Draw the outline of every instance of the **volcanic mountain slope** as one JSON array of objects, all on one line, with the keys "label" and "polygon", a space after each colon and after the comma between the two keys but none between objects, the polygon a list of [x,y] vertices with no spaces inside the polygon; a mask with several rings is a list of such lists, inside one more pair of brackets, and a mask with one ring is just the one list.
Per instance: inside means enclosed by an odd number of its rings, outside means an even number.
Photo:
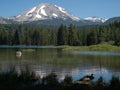
[{"label": "volcanic mountain slope", "polygon": [[42,3],[38,5],[16,16],[8,18],[11,19],[14,21],[25,23],[25,22],[29,23],[38,24],[59,24],[57,23],[62,24],[60,23],[66,24],[73,23],[79,25],[84,25],[99,24],[105,22],[105,19],[100,18],[96,17],[94,17],[82,18],[84,19],[76,17],[63,8],[56,5],[54,5],[47,3]]},{"label": "volcanic mountain slope", "polygon": [[14,17],[9,18],[12,19],[15,21],[23,22],[26,21],[31,21],[29,22],[34,21],[42,20],[55,19],[61,19],[65,20],[70,19],[75,21],[79,21],[80,19],[72,15],[63,8],[58,6],[46,3],[42,3],[38,5],[33,7],[33,8],[30,9]]},{"label": "volcanic mountain slope", "polygon": [[[94,16],[95,17],[79,18],[73,15],[63,8],[56,5],[51,4],[47,3],[42,3],[38,5],[33,7],[34,8],[31,8],[16,16],[12,16],[7,19],[0,17],[0,23],[4,24],[15,23],[23,23],[38,24],[44,24],[51,25],[51,24],[53,25],[62,24],[60,23],[64,24],[68,24],[72,23],[76,25],[90,25],[103,24],[107,22],[109,23],[111,20],[112,19],[108,20],[110,19],[105,19]],[[116,20],[115,18],[114,20]],[[118,18],[117,19],[118,21]]]}]

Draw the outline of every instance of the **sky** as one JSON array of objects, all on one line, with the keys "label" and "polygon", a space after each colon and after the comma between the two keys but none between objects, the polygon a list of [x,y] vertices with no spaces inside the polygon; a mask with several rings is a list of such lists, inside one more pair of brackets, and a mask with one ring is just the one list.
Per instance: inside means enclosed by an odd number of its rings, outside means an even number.
[{"label": "sky", "polygon": [[80,18],[84,18],[88,17],[95,16],[106,19],[113,17],[120,16],[120,0],[0,0],[0,16],[5,17],[5,18],[8,17],[17,15],[37,5],[41,3],[48,3],[62,7],[66,9],[67,11]]}]

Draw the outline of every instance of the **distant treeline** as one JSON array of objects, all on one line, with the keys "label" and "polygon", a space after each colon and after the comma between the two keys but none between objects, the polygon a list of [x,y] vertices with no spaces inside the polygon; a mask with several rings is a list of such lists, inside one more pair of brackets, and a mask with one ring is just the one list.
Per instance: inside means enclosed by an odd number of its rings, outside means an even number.
[{"label": "distant treeline", "polygon": [[120,44],[120,22],[115,22],[108,25],[99,25],[81,26],[76,26],[72,24],[71,24],[67,26],[62,24],[59,26],[40,25],[20,24],[14,25],[13,24],[5,25],[0,25],[0,45],[62,45],[79,46],[85,46],[98,44],[106,42],[111,44],[119,46]]},{"label": "distant treeline", "polygon": [[15,72],[15,69],[11,69],[10,71],[4,72],[0,72],[0,90],[120,90],[120,81],[119,77],[115,77],[113,76],[109,82],[105,82],[103,78],[101,77],[96,81],[95,82],[91,81],[80,81],[83,83],[76,83],[80,80],[76,81],[73,81],[72,77],[68,75],[66,75],[64,79],[61,81],[59,81],[59,79],[55,73],[54,72],[42,78],[40,78],[37,76],[36,76],[34,72],[30,72],[27,68],[25,71],[20,71],[22,72],[18,74],[16,70]]}]

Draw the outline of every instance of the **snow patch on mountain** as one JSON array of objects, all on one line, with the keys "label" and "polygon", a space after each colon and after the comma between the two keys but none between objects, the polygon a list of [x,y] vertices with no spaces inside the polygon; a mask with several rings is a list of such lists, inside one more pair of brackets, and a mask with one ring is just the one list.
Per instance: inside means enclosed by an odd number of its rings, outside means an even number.
[{"label": "snow patch on mountain", "polygon": [[27,12],[26,16],[32,16],[32,12],[34,12],[36,8],[37,7],[33,7],[29,12]]},{"label": "snow patch on mountain", "polygon": [[52,14],[54,17],[58,17],[58,15],[54,13]]},{"label": "snow patch on mountain", "polygon": [[35,18],[42,18],[42,16],[38,14],[37,14]]},{"label": "snow patch on mountain", "polygon": [[104,19],[94,16],[95,17],[90,17],[84,18],[84,20],[88,20],[94,22],[104,22],[108,19]]},{"label": "snow patch on mountain", "polygon": [[16,17],[18,18],[22,15],[18,15]]},{"label": "snow patch on mountain", "polygon": [[107,21],[109,19],[102,19],[102,21],[103,23]]},{"label": "snow patch on mountain", "polygon": [[[61,12],[65,14],[65,15],[62,16],[68,15],[66,16],[68,16],[73,20],[78,21],[81,19],[77,17],[76,17],[73,15],[69,13],[63,8],[56,5],[54,6],[57,7]],[[67,18],[62,18],[65,20]]]},{"label": "snow patch on mountain", "polygon": [[[44,9],[46,6],[44,5],[42,6],[41,6],[40,10],[37,11],[39,12],[40,11],[42,15],[47,16],[47,15]],[[37,14],[38,14],[39,13],[37,13]]]},{"label": "snow patch on mountain", "polygon": [[61,7],[58,7],[61,12],[66,13],[66,11],[63,11],[65,10]]}]

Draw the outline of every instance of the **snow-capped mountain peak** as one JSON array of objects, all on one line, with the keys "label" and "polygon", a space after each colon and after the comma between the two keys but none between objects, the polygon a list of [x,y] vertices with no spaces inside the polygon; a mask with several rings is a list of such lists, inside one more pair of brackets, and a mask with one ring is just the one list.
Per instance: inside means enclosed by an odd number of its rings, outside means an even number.
[{"label": "snow-capped mountain peak", "polygon": [[48,3],[42,3],[38,5],[33,7],[34,8],[31,8],[20,14],[16,16],[10,17],[9,20],[13,21],[14,23],[14,21],[19,23],[23,22],[21,23],[38,23],[36,24],[48,22],[51,24],[51,22],[54,23],[59,22],[60,24],[63,23],[74,23],[79,25],[80,24],[84,25],[85,24],[91,25],[92,24],[99,24],[103,23],[108,19],[104,19],[94,16],[95,17],[80,18],[76,17],[70,13],[65,9],[59,6],[50,4]]},{"label": "snow-capped mountain peak", "polygon": [[84,20],[88,20],[94,22],[105,22],[107,19],[100,18],[96,16],[92,16],[94,17],[90,17],[84,18]]},{"label": "snow-capped mountain peak", "polygon": [[75,21],[79,21],[80,19],[74,16],[68,12],[63,8],[56,5],[54,5],[47,3],[42,3],[38,5],[33,7],[33,8],[30,9],[16,16],[11,18],[12,19],[16,21],[21,21],[19,22],[24,21],[35,21],[48,19],[59,18],[66,20],[66,19],[70,19]]}]

